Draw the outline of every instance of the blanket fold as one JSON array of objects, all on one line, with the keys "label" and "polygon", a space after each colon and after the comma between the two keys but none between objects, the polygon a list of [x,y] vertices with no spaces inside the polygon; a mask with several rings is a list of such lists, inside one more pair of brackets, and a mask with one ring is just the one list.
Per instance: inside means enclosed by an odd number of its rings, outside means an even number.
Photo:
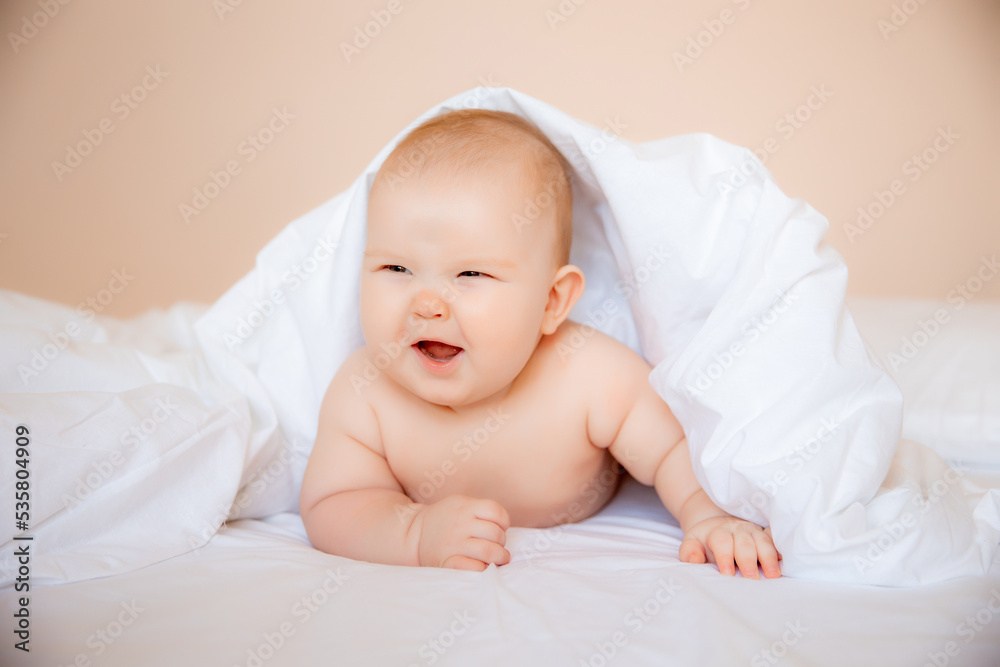
[{"label": "blanket fold", "polygon": [[[291,223],[259,253],[256,267],[193,323],[194,350],[215,385],[236,389],[245,402],[226,411],[233,421],[215,420],[224,436],[213,448],[221,496],[230,495],[229,517],[263,516],[296,508],[296,493],[315,434],[320,403],[330,379],[348,354],[363,343],[358,312],[359,270],[364,243],[367,197],[376,169],[411,128],[438,114],[471,105],[519,114],[540,127],[573,166],[574,242],[571,260],[587,274],[587,289],[570,317],[622,340],[654,366],[649,381],[677,415],[687,434],[696,476],[713,499],[728,512],[771,527],[786,575],[851,583],[909,585],[985,573],[1000,541],[1000,490],[980,490],[924,445],[900,440],[903,396],[863,341],[844,303],[847,273],[843,259],[823,241],[827,220],[804,202],[785,196],[753,153],[704,133],[634,144],[512,89],[485,88],[457,96],[425,112],[383,149],[347,191]],[[66,569],[65,580],[106,574],[110,565]],[[150,560],[121,543],[119,570]],[[213,524],[209,512],[177,530]],[[7,363],[23,363],[20,349],[5,353]],[[25,404],[8,397],[3,407],[16,410]],[[172,478],[144,480],[168,489]],[[97,521],[81,502],[78,517]],[[20,392],[12,376],[1,390]],[[8,494],[7,460],[0,493]],[[52,539],[64,533],[52,523]],[[78,440],[60,446],[87,446]]]}]

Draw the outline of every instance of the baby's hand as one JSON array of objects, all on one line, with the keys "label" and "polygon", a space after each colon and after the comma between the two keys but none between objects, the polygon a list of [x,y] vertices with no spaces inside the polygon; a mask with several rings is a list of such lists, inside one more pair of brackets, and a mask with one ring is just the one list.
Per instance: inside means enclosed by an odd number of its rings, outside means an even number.
[{"label": "baby's hand", "polygon": [[502,566],[510,561],[510,554],[504,547],[510,522],[508,513],[498,502],[486,499],[476,499],[460,495],[452,495],[423,507],[415,519],[415,527],[420,531],[418,553],[419,565],[479,571],[485,570],[491,562]]},{"label": "baby's hand", "polygon": [[759,579],[758,561],[767,578],[779,578],[781,574],[778,562],[781,558],[772,540],[770,531],[750,522],[731,516],[717,516],[699,522],[688,530],[681,545],[679,555],[682,562],[696,563],[715,562],[722,574],[735,575],[734,560],[744,578]]}]

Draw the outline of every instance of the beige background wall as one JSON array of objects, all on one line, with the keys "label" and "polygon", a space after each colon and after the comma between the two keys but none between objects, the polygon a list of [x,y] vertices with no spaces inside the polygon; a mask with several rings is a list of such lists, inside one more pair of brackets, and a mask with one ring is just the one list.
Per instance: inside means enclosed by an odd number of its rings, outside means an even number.
[{"label": "beige background wall", "polygon": [[[956,285],[973,279],[983,260],[1000,251],[1000,3],[990,0],[848,0],[822,3],[797,0],[683,2],[584,0],[473,2],[454,0],[381,0],[358,2],[215,0],[164,2],[24,0],[3,2],[0,16],[0,286],[75,305],[99,293],[123,269],[132,277],[104,312],[122,316],[181,300],[213,301],[252,267],[256,252],[288,222],[344,189],[382,146],[415,116],[446,97],[481,84],[515,87],[600,127],[613,120],[626,138],[639,141],[705,130],[737,144],[771,151],[766,163],[785,192],[808,201],[832,222],[827,239],[847,258],[852,294],[944,298]],[[178,209],[232,160],[240,172],[189,222]],[[847,234],[859,207],[877,207],[876,191],[893,191],[895,201],[861,234]],[[374,18],[386,23],[349,62],[341,49]],[[986,281],[977,298],[1000,298],[1000,277]],[[936,161],[923,171],[909,160],[925,152]],[[258,151],[244,142],[253,134],[271,142]],[[82,143],[86,156],[67,158],[67,147]],[[952,138],[935,141],[940,129],[951,127]]]}]

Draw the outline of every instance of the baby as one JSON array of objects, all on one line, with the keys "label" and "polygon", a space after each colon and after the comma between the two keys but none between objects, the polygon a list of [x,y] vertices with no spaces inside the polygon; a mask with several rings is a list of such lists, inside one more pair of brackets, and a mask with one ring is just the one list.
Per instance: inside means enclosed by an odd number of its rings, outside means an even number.
[{"label": "baby", "polygon": [[330,384],[322,404],[316,441],[305,473],[300,499],[300,513],[313,546],[329,553],[373,562],[480,570],[509,562],[505,533],[510,526],[541,527],[582,520],[602,508],[616,492],[619,463],[639,481],[653,487],[684,532],[679,559],[692,563],[715,562],[722,573],[759,579],[758,563],[767,578],[780,577],[779,556],[767,530],[727,514],[711,501],[694,476],[686,439],[676,418],[648,381],[650,366],[623,343],[567,319],[584,289],[584,273],[570,263],[572,196],[567,161],[538,129],[514,114],[463,109],[432,118],[407,136],[380,167],[370,190],[360,293],[361,322],[366,344],[348,357]]}]

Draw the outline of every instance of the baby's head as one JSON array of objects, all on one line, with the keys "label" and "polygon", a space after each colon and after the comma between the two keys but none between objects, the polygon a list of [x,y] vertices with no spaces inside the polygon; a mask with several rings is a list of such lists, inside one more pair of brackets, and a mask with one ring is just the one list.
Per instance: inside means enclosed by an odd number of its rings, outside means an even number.
[{"label": "baby's head", "polygon": [[430,402],[457,407],[503,396],[530,358],[542,336],[555,333],[583,291],[583,273],[568,263],[572,231],[572,200],[568,163],[539,129],[514,114],[480,110],[460,110],[436,117],[415,129],[393,151],[376,174],[369,197],[367,239],[361,279],[361,316],[366,342],[376,356],[382,352],[384,371],[406,389]]}]

